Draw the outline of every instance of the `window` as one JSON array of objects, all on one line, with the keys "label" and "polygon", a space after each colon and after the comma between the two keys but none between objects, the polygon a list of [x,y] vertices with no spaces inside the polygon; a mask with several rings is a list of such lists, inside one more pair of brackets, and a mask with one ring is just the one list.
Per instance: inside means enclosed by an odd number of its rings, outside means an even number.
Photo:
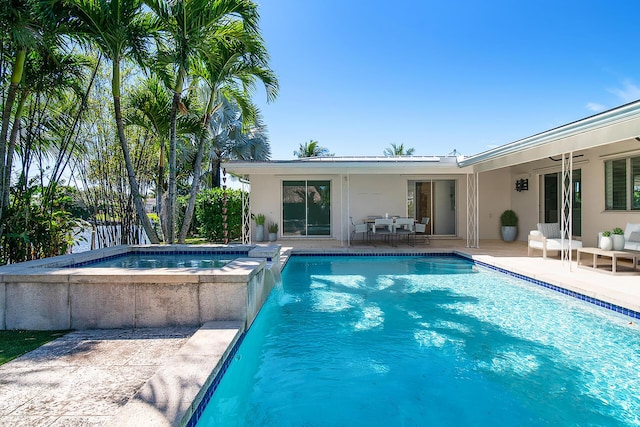
[{"label": "window", "polygon": [[632,197],[632,204],[631,209],[638,210],[640,209],[640,158],[630,158],[631,168]]},{"label": "window", "polygon": [[331,226],[330,222],[331,214],[330,204],[331,196],[331,181],[306,181],[283,181],[283,236],[327,236],[331,234]]},{"label": "window", "polygon": [[640,210],[640,157],[632,158],[605,161],[605,209],[614,211],[619,210]]}]

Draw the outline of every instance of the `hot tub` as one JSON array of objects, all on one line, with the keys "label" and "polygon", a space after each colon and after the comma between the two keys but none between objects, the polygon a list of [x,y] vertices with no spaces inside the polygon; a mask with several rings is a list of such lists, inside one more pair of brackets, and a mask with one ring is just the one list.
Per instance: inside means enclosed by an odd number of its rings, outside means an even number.
[{"label": "hot tub", "polygon": [[[211,320],[240,320],[250,325],[274,284],[274,272],[280,268],[278,245],[261,246],[165,245],[137,245],[133,246],[121,246],[27,262],[0,267],[0,329],[20,329],[43,330],[146,327],[189,325],[199,325]],[[99,262],[120,257],[142,254],[174,259],[218,255],[234,258],[223,266],[174,266],[143,268],[132,268],[99,266]]]}]

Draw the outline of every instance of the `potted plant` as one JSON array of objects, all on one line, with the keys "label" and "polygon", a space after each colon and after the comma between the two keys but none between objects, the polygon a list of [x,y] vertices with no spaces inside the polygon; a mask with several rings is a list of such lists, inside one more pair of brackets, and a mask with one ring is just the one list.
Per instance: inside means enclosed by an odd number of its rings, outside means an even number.
[{"label": "potted plant", "polygon": [[601,233],[600,241],[599,245],[600,249],[608,251],[613,249],[613,242],[611,236],[611,232],[609,231],[605,231]]},{"label": "potted plant", "polygon": [[506,242],[510,242],[515,240],[517,234],[517,230],[518,218],[516,214],[513,210],[506,210],[500,215],[501,229],[502,239]]},{"label": "potted plant", "polygon": [[256,224],[256,236],[255,238],[256,242],[263,242],[264,240],[264,230],[265,218],[264,214],[252,214],[252,220],[253,218]]},{"label": "potted plant", "polygon": [[269,242],[273,242],[276,241],[277,237],[278,228],[278,224],[274,222],[271,222],[268,227],[269,236],[268,237]]},{"label": "potted plant", "polygon": [[611,239],[612,237],[612,244],[613,250],[623,250],[625,245],[624,233],[623,229],[617,227],[613,229]]}]

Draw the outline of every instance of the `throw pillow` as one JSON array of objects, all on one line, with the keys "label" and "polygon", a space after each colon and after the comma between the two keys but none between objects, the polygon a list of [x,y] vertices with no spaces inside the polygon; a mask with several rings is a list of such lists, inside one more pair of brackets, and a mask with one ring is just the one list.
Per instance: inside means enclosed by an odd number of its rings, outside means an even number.
[{"label": "throw pillow", "polygon": [[631,242],[635,242],[640,243],[640,231],[633,231],[632,233],[631,231],[628,241]]},{"label": "throw pillow", "polygon": [[560,238],[561,236],[559,223],[537,223],[538,229],[546,238]]},{"label": "throw pillow", "polygon": [[624,235],[626,241],[629,241],[631,233],[636,231],[640,231],[640,223],[627,223],[625,228]]}]

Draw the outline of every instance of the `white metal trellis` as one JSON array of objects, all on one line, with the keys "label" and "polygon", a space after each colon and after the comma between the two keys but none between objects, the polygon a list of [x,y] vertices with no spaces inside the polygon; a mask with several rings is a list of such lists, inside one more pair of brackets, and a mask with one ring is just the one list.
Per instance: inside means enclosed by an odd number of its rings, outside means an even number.
[{"label": "white metal trellis", "polygon": [[471,174],[467,174],[467,247],[472,248],[479,248],[479,235],[478,212],[479,207],[478,200],[478,173],[473,173]]},{"label": "white metal trellis", "polygon": [[[572,210],[573,188],[572,176],[573,166],[573,152],[562,154],[562,199],[561,232],[561,245],[562,243],[561,258],[564,266],[567,261],[570,272],[572,268]],[[565,241],[567,244],[565,247]]]},{"label": "white metal trellis", "polygon": [[250,197],[250,182],[248,176],[240,177],[241,188],[242,206],[242,244],[251,244],[251,220]]}]

